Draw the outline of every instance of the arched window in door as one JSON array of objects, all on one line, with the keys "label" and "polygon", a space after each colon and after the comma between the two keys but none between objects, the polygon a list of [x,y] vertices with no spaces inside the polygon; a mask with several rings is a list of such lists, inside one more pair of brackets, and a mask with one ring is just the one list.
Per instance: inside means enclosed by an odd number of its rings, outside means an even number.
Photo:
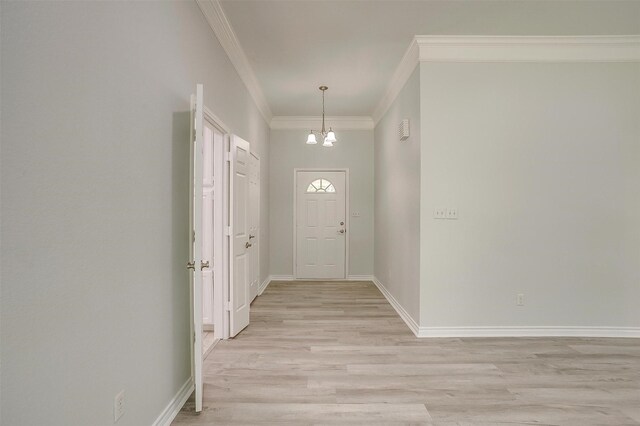
[{"label": "arched window in door", "polygon": [[312,182],[307,188],[306,193],[336,193],[335,188],[333,184],[329,180],[321,178],[322,179],[317,179]]}]

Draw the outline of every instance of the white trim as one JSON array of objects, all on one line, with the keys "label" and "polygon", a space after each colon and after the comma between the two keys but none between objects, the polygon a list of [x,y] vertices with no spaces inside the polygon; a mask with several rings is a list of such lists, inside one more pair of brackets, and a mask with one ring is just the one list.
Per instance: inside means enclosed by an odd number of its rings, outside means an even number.
[{"label": "white trim", "polygon": [[[297,272],[297,185],[298,172],[345,172],[345,228],[347,231],[345,234],[345,274],[344,278],[326,279],[317,279],[320,280],[327,280],[344,281],[349,275],[349,267],[350,235],[351,231],[350,226],[350,175],[349,168],[294,168],[293,191],[293,249],[293,279],[298,281]],[[313,280],[315,279],[302,278],[299,280]]]},{"label": "white trim", "polygon": [[[224,167],[225,140],[230,129],[208,108],[204,104],[204,119],[215,128],[222,133],[222,143],[213,146],[214,154],[214,208],[212,212],[214,216],[213,229],[217,231],[224,231],[224,209],[223,207],[225,194],[224,181]],[[226,241],[226,237],[224,232],[220,232],[222,237],[214,238],[213,257],[212,261],[213,265],[214,285],[213,292],[213,308],[214,316],[213,320],[214,330],[214,337],[217,339],[225,338],[224,328],[225,330],[224,319],[225,312],[224,303],[224,270],[225,266],[224,261],[224,248]],[[213,232],[216,236],[218,232]]]},{"label": "white trim", "polygon": [[271,282],[272,281],[272,277],[271,276],[267,276],[263,282],[259,285],[258,292],[258,296],[261,296]]},{"label": "white trim", "polygon": [[412,332],[418,337],[418,333],[420,328],[418,324],[411,316],[395,298],[378,279],[374,276],[372,281],[378,288],[398,314],[403,320]]},{"label": "white trim", "polygon": [[183,406],[194,390],[194,385],[193,380],[190,376],[188,379],[178,391],[161,413],[152,425],[155,426],[170,426],[172,421],[173,421]]},{"label": "white trim", "polygon": [[616,36],[419,36],[414,37],[393,75],[382,98],[376,107],[372,115],[375,125],[382,118],[407,82],[419,62],[591,62],[640,62],[640,35]]},{"label": "white trim", "polygon": [[271,275],[270,278],[270,282],[275,281],[294,281],[294,277],[291,275]]},{"label": "white trim", "polygon": [[411,330],[419,338],[425,338],[444,337],[448,338],[457,337],[598,337],[621,338],[640,338],[640,327],[601,327],[563,326],[529,326],[473,327],[420,327],[417,323],[380,281],[374,276],[372,280],[388,301]]},{"label": "white trim", "polygon": [[218,343],[219,343],[221,339],[215,338],[214,337],[214,341],[212,344],[203,354],[203,359],[204,361],[213,350]]},{"label": "white trim", "polygon": [[640,36],[417,36],[413,39],[419,46],[419,61],[454,62],[635,62],[640,61]]},{"label": "white trim", "polygon": [[[271,119],[270,129],[303,129],[307,131],[314,130],[320,130],[322,120],[322,116],[276,116]],[[325,120],[327,128],[331,127],[334,130],[370,130],[374,128],[374,123],[372,118],[367,116],[326,116]]]},{"label": "white trim", "polygon": [[418,64],[419,50],[416,40],[414,38],[411,42],[393,75],[382,98],[374,110],[372,117],[375,124],[377,124],[387,111],[403,88]]},{"label": "white trim", "polygon": [[374,281],[374,276],[372,275],[348,275],[347,280],[348,281]]},{"label": "white trim", "polygon": [[203,109],[205,118],[207,119],[213,124],[224,134],[229,133],[231,132],[229,127],[225,125],[223,121],[217,116],[205,105],[204,104]]},{"label": "white trim", "polygon": [[532,327],[522,326],[506,326],[502,327],[419,327],[418,337],[424,338],[425,337],[619,337],[640,338],[640,327],[585,327],[571,326],[567,327],[559,326],[536,326]]},{"label": "white trim", "polygon": [[263,91],[242,47],[219,1],[220,0],[196,0],[209,25],[213,31],[247,89],[266,122],[270,123],[272,116],[271,111]]}]

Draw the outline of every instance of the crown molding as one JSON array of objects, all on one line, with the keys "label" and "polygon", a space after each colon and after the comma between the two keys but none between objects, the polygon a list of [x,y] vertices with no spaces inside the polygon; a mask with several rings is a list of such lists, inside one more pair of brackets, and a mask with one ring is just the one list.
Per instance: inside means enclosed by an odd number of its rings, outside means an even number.
[{"label": "crown molding", "polygon": [[410,43],[392,77],[385,93],[374,110],[372,117],[375,124],[382,118],[394,101],[412,74],[419,61],[419,48],[415,37]]},{"label": "crown molding", "polygon": [[640,62],[640,35],[629,35],[627,36],[415,36],[392,77],[385,93],[372,114],[376,125],[392,104],[404,86],[419,62],[596,62]]},{"label": "crown molding", "polygon": [[207,21],[249,92],[257,107],[268,124],[272,118],[272,114],[263,91],[248,60],[222,7],[219,0],[196,0],[196,1]]},{"label": "crown molding", "polygon": [[[272,118],[270,125],[271,129],[291,129],[320,130],[322,120],[322,116],[277,116]],[[330,127],[334,130],[369,130],[374,128],[374,122],[371,117],[363,116],[325,116],[326,127]]]},{"label": "crown molding", "polygon": [[636,62],[640,61],[640,36],[416,36],[414,40],[419,46],[419,62]]}]

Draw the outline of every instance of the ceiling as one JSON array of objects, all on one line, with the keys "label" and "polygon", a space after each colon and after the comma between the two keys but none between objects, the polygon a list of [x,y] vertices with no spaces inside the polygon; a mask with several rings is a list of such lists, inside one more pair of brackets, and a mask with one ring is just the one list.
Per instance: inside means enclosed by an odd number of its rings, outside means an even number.
[{"label": "ceiling", "polygon": [[221,0],[221,5],[247,57],[274,116],[316,116],[321,114],[321,93],[317,87],[323,84],[329,86],[326,96],[327,116],[370,116],[385,92],[392,75],[414,35],[623,35],[640,34],[640,1],[590,0],[423,0]]}]

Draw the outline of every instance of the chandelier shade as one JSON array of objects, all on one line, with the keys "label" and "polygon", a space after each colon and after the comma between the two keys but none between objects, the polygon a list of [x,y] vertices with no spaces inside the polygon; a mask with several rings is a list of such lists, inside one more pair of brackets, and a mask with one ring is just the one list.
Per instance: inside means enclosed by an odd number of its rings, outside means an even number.
[{"label": "chandelier shade", "polygon": [[316,136],[313,132],[309,132],[311,133],[308,136],[307,141],[306,143],[311,145],[316,144],[317,144]]}]

